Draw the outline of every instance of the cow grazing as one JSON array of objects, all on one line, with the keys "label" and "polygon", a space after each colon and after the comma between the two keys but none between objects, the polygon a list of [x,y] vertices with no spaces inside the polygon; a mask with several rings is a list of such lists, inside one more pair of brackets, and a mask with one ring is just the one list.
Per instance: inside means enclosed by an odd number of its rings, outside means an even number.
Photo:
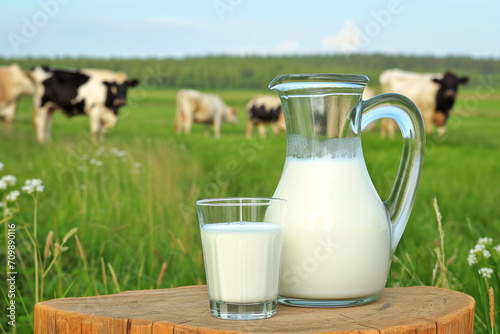
[{"label": "cow grazing", "polygon": [[35,83],[35,92],[33,98],[34,112],[33,121],[38,141],[43,142],[49,141],[53,114],[56,109],[60,109],[68,118],[78,115],[85,115],[89,116],[92,139],[95,143],[99,136],[103,136],[107,129],[114,127],[118,119],[119,108],[126,104],[127,88],[138,86],[138,79],[128,80],[125,73],[98,69],[68,70],[56,69],[44,66],[36,66],[31,73]]},{"label": "cow grazing", "polygon": [[23,95],[32,95],[34,91],[34,84],[32,79],[28,73],[24,72],[18,64],[11,64],[13,65],[0,67],[0,118],[4,123],[9,124],[13,122],[19,98]]},{"label": "cow grazing", "polygon": [[209,127],[213,123],[215,137],[220,139],[220,128],[223,121],[238,125],[238,120],[235,108],[228,107],[218,95],[203,93],[195,90],[187,89],[178,90],[177,97],[177,102],[176,119],[174,127],[179,135],[183,130],[189,136],[193,122],[205,124],[205,134],[209,136]]},{"label": "cow grazing", "polygon": [[251,138],[254,126],[258,127],[259,134],[261,138],[266,138],[266,125],[271,123],[274,135],[277,136],[280,130],[286,132],[285,122],[280,100],[279,96],[264,95],[266,96],[257,96],[250,99],[245,107],[248,115],[247,124],[246,136],[249,140]]},{"label": "cow grazing", "polygon": [[[458,91],[458,85],[468,83],[468,77],[458,77],[451,71],[447,71],[444,75],[429,73],[416,73],[404,71],[397,69],[390,69],[381,73],[379,80],[383,93],[398,93],[406,96],[412,100],[418,107],[424,120],[427,134],[432,134],[435,124],[438,128],[438,135],[443,136],[446,130],[445,126]],[[388,134],[391,139],[394,138],[396,123],[389,119],[382,119],[381,136],[384,137]]]}]

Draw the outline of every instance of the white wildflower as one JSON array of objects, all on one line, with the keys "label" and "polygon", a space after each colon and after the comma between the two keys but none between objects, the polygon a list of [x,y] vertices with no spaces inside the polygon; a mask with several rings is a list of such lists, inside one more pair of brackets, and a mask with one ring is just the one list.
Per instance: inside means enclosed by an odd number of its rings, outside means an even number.
[{"label": "white wildflower", "polygon": [[487,278],[491,278],[491,274],[493,273],[493,269],[486,267],[482,267],[484,268],[480,268],[478,272],[482,277]]},{"label": "white wildflower", "polygon": [[4,210],[4,217],[8,217],[13,215],[13,211],[10,209],[6,207]]},{"label": "white wildflower", "polygon": [[0,208],[3,207],[4,207],[4,203],[2,202],[0,202]]},{"label": "white wildflower", "polygon": [[22,191],[28,194],[32,194],[36,192],[43,192],[44,188],[43,181],[40,179],[33,179],[31,180],[27,180],[26,179],[25,184],[22,188]]},{"label": "white wildflower", "polygon": [[485,258],[489,258],[491,255],[491,254],[488,250],[484,249],[486,250],[483,250],[483,255]]},{"label": "white wildflower", "polygon": [[490,245],[493,241],[493,239],[492,238],[484,237],[483,238],[479,238],[477,244],[480,245]]},{"label": "white wildflower", "polygon": [[469,254],[467,258],[468,263],[471,267],[474,264],[478,263],[477,262],[476,254],[472,251],[474,250],[470,250]]},{"label": "white wildflower", "polygon": [[141,163],[140,162],[136,162],[133,164],[134,168],[138,169],[141,168]]},{"label": "white wildflower", "polygon": [[90,164],[97,166],[98,166],[98,167],[103,165],[103,162],[99,160],[95,159],[91,159],[90,162]]},{"label": "white wildflower", "polygon": [[16,184],[17,180],[17,178],[11,175],[4,175],[1,180],[8,184],[6,185],[14,186]]},{"label": "white wildflower", "polygon": [[0,179],[0,190],[6,190],[8,185],[6,182]]},{"label": "white wildflower", "polygon": [[479,253],[480,253],[485,249],[485,245],[483,244],[477,244],[473,250],[474,252]]},{"label": "white wildflower", "polygon": [[0,171],[3,170],[4,166],[4,165],[1,161],[0,163]]},{"label": "white wildflower", "polygon": [[114,147],[111,149],[111,153],[118,158],[120,158],[124,163],[126,160],[126,152],[124,151],[122,151],[116,147]]},{"label": "white wildflower", "polygon": [[6,195],[6,200],[9,201],[13,202],[17,200],[17,197],[19,197],[20,193],[18,190],[13,190],[15,191],[12,191]]},{"label": "white wildflower", "polygon": [[43,181],[40,179],[32,179],[31,182],[34,186],[37,186],[42,185]]},{"label": "white wildflower", "polygon": [[496,246],[495,245],[494,250],[499,253],[500,253],[500,244]]}]

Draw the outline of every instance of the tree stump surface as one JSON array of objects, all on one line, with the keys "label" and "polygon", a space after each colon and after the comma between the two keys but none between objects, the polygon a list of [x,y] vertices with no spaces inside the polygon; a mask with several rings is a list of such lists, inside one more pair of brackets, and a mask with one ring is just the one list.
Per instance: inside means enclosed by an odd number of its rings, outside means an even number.
[{"label": "tree stump surface", "polygon": [[129,333],[133,334],[140,333],[156,334],[191,333],[205,334],[226,333],[473,333],[474,312],[475,302],[473,298],[465,294],[450,290],[424,286],[404,288],[386,288],[378,300],[368,305],[346,308],[304,308],[279,305],[277,315],[269,319],[245,321],[221,320],[210,315],[207,291],[206,286],[189,286],[169,289],[133,291],[104,296],[58,299],[41,302],[35,305],[35,334]]}]

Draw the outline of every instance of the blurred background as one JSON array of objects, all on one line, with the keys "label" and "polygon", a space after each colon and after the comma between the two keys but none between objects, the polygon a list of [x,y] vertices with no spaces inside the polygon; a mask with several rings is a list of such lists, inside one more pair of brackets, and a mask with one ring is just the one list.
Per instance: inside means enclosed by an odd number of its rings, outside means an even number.
[{"label": "blurred background", "polygon": [[[465,292],[476,297],[476,333],[491,332],[487,288],[493,287],[498,301],[500,289],[498,263],[500,259],[500,155],[500,20],[500,1],[409,1],[405,0],[340,2],[311,0],[281,2],[234,0],[167,2],[42,0],[35,2],[3,2],[0,17],[0,113],[5,123],[0,125],[0,176],[13,175],[17,181],[0,187],[3,239],[7,244],[8,224],[15,224],[17,283],[16,302],[23,306],[16,309],[17,330],[3,316],[0,323],[4,332],[33,332],[33,306],[36,301],[71,296],[79,297],[139,289],[163,288],[205,283],[195,201],[202,198],[233,196],[272,196],[281,176],[286,150],[286,134],[258,119],[249,119],[251,97],[274,94],[266,88],[272,78],[285,73],[351,73],[368,75],[372,96],[388,91],[378,77],[386,70],[397,69],[416,75],[409,87],[419,86],[423,72],[440,79],[450,69],[456,77],[452,107],[447,113],[445,134],[436,128],[427,135],[426,155],[416,202],[406,231],[396,253],[386,286],[436,285]],[[104,110],[98,121],[107,135],[96,141],[89,128],[88,110],[54,112],[52,129],[41,139],[39,131],[43,110],[39,99],[48,89],[40,71],[54,72],[54,68],[72,72],[93,68],[126,73],[128,82],[118,78],[112,83],[127,88],[126,104],[116,103]],[[402,139],[397,130],[390,136],[381,137],[382,122],[362,134],[363,149],[370,176],[382,200],[389,196],[401,157]],[[212,127],[197,123],[196,114],[189,136],[184,130],[186,116],[178,111],[180,89],[198,90],[187,95],[196,100],[198,92],[210,94],[222,113],[227,113],[218,140]],[[398,91],[415,100],[435,102],[439,86],[426,77],[427,87],[434,87],[433,94]],[[27,194],[21,189],[27,179],[42,179],[44,191]],[[446,238],[441,242],[433,201],[436,197]],[[56,105],[70,85],[58,86],[52,102]],[[8,248],[0,247],[0,264],[7,260]],[[500,325],[498,302],[494,317],[496,333]],[[110,116],[117,125],[106,128],[105,117]],[[5,271],[2,264],[2,290],[6,296]],[[490,255],[474,246],[481,240]],[[248,133],[248,123],[261,128]],[[429,120],[436,125],[433,106]],[[22,192],[12,200],[11,191]]]},{"label": "blurred background", "polygon": [[480,1],[473,6],[466,2],[444,1],[440,2],[424,1],[416,3],[401,1],[345,3],[335,6],[326,1],[313,1],[306,6],[302,3],[293,1],[284,6],[263,1],[226,0],[169,4],[152,1],[140,6],[132,2],[94,2],[78,3],[70,0],[60,1],[56,0],[29,4],[5,3],[2,10],[3,34],[0,40],[2,63],[8,64],[18,58],[24,59],[21,63],[27,67],[44,62],[55,66],[80,67],[96,66],[125,71],[131,76],[147,76],[145,66],[154,64],[161,68],[161,85],[167,87],[184,87],[188,85],[207,88],[264,88],[273,76],[287,72],[353,72],[367,74],[376,85],[379,71],[396,66],[406,70],[441,72],[449,68],[473,74],[490,74],[495,72],[500,46],[495,42],[500,26],[495,17],[500,5],[493,1]]}]

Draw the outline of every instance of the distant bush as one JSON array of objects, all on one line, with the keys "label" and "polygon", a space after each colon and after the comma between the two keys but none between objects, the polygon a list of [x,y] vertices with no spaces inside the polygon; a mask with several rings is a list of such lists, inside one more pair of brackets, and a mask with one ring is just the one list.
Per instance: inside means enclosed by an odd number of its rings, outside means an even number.
[{"label": "distant bush", "polygon": [[500,59],[474,58],[462,56],[452,56],[439,58],[430,56],[413,56],[374,54],[367,55],[355,54],[351,55],[292,56],[269,57],[259,56],[219,56],[187,57],[182,59],[170,58],[134,58],[130,59],[112,58],[107,59],[101,58],[0,58],[0,65],[5,65],[16,62],[20,64],[26,70],[41,64],[64,68],[103,68],[126,72],[131,77],[142,79],[142,84],[151,86],[179,88],[184,87],[207,89],[261,89],[266,88],[269,82],[278,75],[288,73],[353,73],[364,74],[370,77],[373,86],[378,86],[378,77],[381,71],[388,68],[398,68],[406,70],[422,72],[443,72],[448,69],[453,69],[460,75],[468,75],[473,85],[481,76],[493,75],[492,81],[496,82],[500,81]]}]

